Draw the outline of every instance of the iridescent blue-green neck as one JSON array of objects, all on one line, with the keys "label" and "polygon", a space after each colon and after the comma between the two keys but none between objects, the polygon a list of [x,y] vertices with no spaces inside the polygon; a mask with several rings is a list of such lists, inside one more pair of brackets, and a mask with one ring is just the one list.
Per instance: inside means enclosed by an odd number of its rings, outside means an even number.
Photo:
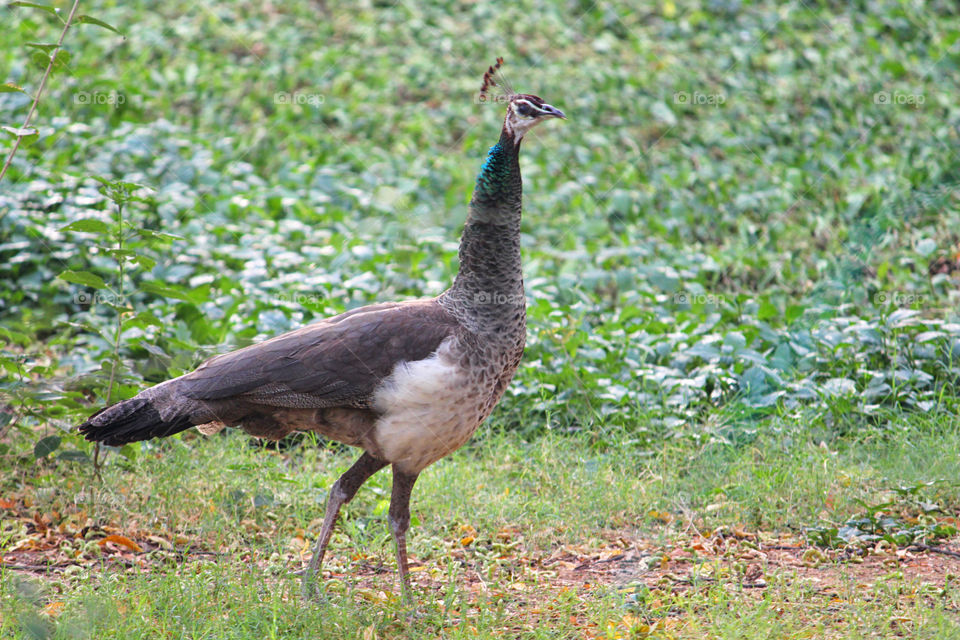
[{"label": "iridescent blue-green neck", "polygon": [[[524,333],[524,299],[521,262],[520,232],[522,183],[518,158],[519,144],[504,130],[499,141],[490,151],[479,173],[460,244],[458,274],[451,288],[440,298],[443,304],[479,330],[501,333],[504,340],[513,340]],[[509,328],[504,323],[507,317],[512,323]]]},{"label": "iridescent blue-green neck", "polygon": [[470,215],[468,221],[485,222],[495,224],[519,224],[522,201],[522,182],[519,164],[519,142],[515,143],[511,135],[504,128],[498,143],[491,148],[478,176],[473,196],[470,205]]}]

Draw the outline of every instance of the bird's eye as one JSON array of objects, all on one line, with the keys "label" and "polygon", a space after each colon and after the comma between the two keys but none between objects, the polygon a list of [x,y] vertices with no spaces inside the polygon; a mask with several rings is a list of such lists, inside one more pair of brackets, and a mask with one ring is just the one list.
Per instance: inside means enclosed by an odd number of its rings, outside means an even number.
[{"label": "bird's eye", "polygon": [[529,104],[524,102],[517,105],[517,113],[522,116],[528,116],[532,115],[533,110]]}]

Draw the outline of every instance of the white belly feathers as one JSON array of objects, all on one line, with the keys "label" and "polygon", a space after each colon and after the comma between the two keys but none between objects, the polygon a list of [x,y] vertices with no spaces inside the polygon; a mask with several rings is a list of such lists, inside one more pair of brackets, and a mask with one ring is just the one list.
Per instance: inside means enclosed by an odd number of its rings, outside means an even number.
[{"label": "white belly feathers", "polygon": [[[400,363],[376,391],[374,397],[373,407],[383,414],[376,424],[373,438],[383,458],[407,472],[415,473],[460,447],[468,440],[480,423],[486,390],[480,381],[465,374],[451,354],[454,338],[447,338],[430,358],[419,361]],[[479,387],[475,389],[464,388],[473,385]]]}]

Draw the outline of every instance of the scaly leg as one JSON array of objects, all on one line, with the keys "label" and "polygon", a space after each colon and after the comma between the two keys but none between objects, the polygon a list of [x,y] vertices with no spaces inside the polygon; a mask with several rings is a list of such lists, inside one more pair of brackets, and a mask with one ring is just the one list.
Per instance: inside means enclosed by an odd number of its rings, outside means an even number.
[{"label": "scaly leg", "polygon": [[350,502],[362,484],[375,473],[387,465],[387,462],[378,459],[365,452],[335,483],[330,490],[324,520],[314,550],[313,556],[303,577],[303,596],[308,599],[312,597],[315,584],[315,576],[319,573],[325,553],[328,544],[341,507],[345,504]]},{"label": "scaly leg", "polygon": [[393,483],[391,501],[389,511],[389,526],[395,543],[399,576],[404,600],[408,603],[411,601],[411,591],[408,573],[408,562],[406,544],[406,533],[409,527],[410,517],[409,505],[412,489],[419,474],[400,471],[395,464],[393,470]]}]

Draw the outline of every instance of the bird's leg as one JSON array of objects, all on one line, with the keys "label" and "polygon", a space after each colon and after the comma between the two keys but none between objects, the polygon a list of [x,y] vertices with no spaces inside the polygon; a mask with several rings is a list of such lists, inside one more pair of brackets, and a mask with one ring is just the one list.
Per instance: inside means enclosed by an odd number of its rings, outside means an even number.
[{"label": "bird's leg", "polygon": [[398,569],[404,601],[411,602],[411,592],[408,574],[408,562],[406,544],[406,533],[409,527],[410,518],[409,505],[412,489],[419,474],[403,472],[394,464],[393,469],[393,486],[388,518],[390,530],[394,539],[396,550]]},{"label": "bird's leg", "polygon": [[378,459],[365,452],[334,484],[330,489],[323,523],[314,550],[313,556],[303,577],[303,594],[305,598],[309,598],[313,595],[314,580],[321,567],[326,548],[328,544],[341,507],[352,500],[360,486],[375,473],[387,465],[387,462]]}]

